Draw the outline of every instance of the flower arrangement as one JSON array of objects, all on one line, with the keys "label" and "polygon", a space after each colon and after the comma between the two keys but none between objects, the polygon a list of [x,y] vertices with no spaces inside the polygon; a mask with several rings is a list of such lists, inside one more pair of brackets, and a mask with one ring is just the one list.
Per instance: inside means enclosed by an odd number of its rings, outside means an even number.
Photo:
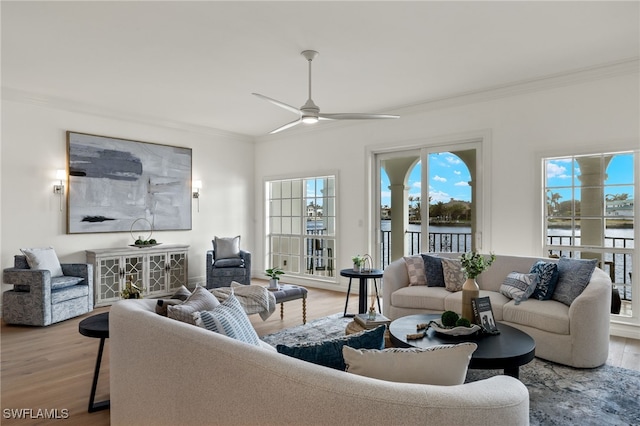
[{"label": "flower arrangement", "polygon": [[121,297],[124,299],[138,299],[142,298],[142,288],[132,283],[133,279],[130,275],[121,293]]},{"label": "flower arrangement", "polygon": [[467,278],[475,279],[478,276],[485,270],[494,262],[496,258],[495,254],[490,253],[489,259],[480,254],[476,252],[468,252],[462,254],[460,258],[461,264]]},{"label": "flower arrangement", "polygon": [[365,257],[358,254],[358,255],[353,256],[352,259],[354,266],[363,266],[365,262]]}]

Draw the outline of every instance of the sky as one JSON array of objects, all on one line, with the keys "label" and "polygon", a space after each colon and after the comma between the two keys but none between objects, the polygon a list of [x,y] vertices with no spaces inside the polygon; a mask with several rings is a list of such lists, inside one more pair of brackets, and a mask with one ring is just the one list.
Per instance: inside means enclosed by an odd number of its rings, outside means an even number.
[{"label": "sky", "polygon": [[[447,202],[452,198],[457,200],[470,201],[471,197],[471,189],[468,183],[470,176],[466,165],[455,155],[446,152],[438,154],[431,154],[429,158],[430,164],[430,181],[429,194],[432,198],[431,205],[440,201]],[[620,154],[613,157],[607,168],[606,192],[614,194],[623,193],[629,193],[629,198],[633,198],[633,154]],[[550,187],[571,186],[572,162],[565,159],[549,160],[546,167],[547,183]],[[420,196],[421,188],[421,165],[419,161],[411,172],[408,180],[409,196]],[[382,170],[381,189],[381,205],[390,205],[389,181],[384,170]],[[579,176],[580,172],[576,161],[574,173]]]},{"label": "sky", "polygon": [[[431,198],[431,204],[435,204],[441,201],[448,202],[452,198],[458,200],[471,201],[471,188],[468,183],[470,180],[470,174],[465,164],[457,156],[447,152],[429,155],[430,166],[429,171],[430,179],[429,195]],[[408,180],[409,192],[409,196],[421,196],[421,162],[418,162],[411,172]],[[390,205],[390,200],[389,181],[383,169],[381,183],[381,205]]]}]

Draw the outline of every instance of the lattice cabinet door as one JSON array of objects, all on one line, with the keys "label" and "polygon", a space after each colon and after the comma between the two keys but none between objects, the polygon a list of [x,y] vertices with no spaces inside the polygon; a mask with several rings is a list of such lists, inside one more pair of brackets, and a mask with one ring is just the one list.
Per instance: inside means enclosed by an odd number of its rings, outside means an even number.
[{"label": "lattice cabinet door", "polygon": [[122,277],[120,265],[121,263],[121,258],[119,257],[115,257],[99,258],[98,263],[94,279],[96,304],[98,306],[109,304],[120,299],[120,284]]},{"label": "lattice cabinet door", "polygon": [[169,283],[169,289],[174,290],[183,285],[187,286],[187,251],[182,252],[177,252],[169,253],[168,277]]},{"label": "lattice cabinet door", "polygon": [[168,266],[166,253],[148,254],[148,275],[147,289],[146,287],[144,296],[165,295],[167,291],[167,270]]}]

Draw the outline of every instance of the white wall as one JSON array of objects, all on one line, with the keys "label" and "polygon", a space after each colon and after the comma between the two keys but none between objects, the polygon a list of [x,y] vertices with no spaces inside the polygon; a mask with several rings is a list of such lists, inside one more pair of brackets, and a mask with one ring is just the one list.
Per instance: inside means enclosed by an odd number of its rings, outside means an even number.
[{"label": "white wall", "polygon": [[[203,180],[199,214],[194,200],[192,231],[159,231],[153,234],[159,242],[189,244],[189,280],[191,285],[205,281],[205,251],[210,249],[212,237],[243,235],[242,248],[253,248],[254,156],[253,139],[214,131],[208,133],[133,122],[35,105],[28,102],[2,100],[1,205],[1,268],[13,266],[13,257],[23,247],[53,246],[62,262],[85,261],[85,249],[126,246],[133,243],[130,233],[66,234],[66,210],[60,213],[58,196],[53,194],[56,170],[66,168],[66,130],[192,148],[193,178]],[[3,283],[3,291],[11,287]]]},{"label": "white wall", "polygon": [[[484,232],[491,232],[483,238],[492,243],[481,251],[522,255],[541,255],[541,175],[539,159],[541,155],[558,155],[640,148],[639,78],[635,73],[561,85],[548,84],[548,88],[530,91],[513,88],[509,96],[487,93],[484,97],[469,96],[470,103],[441,102],[442,107],[426,104],[421,111],[402,114],[399,120],[370,121],[349,125],[325,125],[324,130],[284,132],[259,139],[256,145],[256,188],[260,188],[264,179],[272,176],[307,175],[337,171],[339,178],[339,240],[337,269],[350,267],[350,256],[372,248],[366,246],[372,225],[367,224],[367,192],[372,191],[368,169],[367,147],[374,150],[379,147],[425,145],[460,134],[489,134],[491,157],[482,165],[490,171],[485,194],[490,206],[490,215],[484,219]],[[262,207],[256,210],[256,235],[263,235]],[[264,251],[261,245],[254,253],[255,262],[264,261]],[[255,193],[256,206],[262,206],[264,195],[261,190]]]}]

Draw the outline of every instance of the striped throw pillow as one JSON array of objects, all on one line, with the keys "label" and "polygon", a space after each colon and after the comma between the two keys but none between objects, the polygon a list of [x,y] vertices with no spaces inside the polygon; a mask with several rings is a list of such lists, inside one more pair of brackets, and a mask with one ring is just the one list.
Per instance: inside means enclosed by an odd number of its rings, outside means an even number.
[{"label": "striped throw pillow", "polygon": [[206,329],[252,345],[260,346],[260,340],[248,317],[237,298],[232,293],[226,300],[212,310],[196,312],[192,315],[196,325]]}]

